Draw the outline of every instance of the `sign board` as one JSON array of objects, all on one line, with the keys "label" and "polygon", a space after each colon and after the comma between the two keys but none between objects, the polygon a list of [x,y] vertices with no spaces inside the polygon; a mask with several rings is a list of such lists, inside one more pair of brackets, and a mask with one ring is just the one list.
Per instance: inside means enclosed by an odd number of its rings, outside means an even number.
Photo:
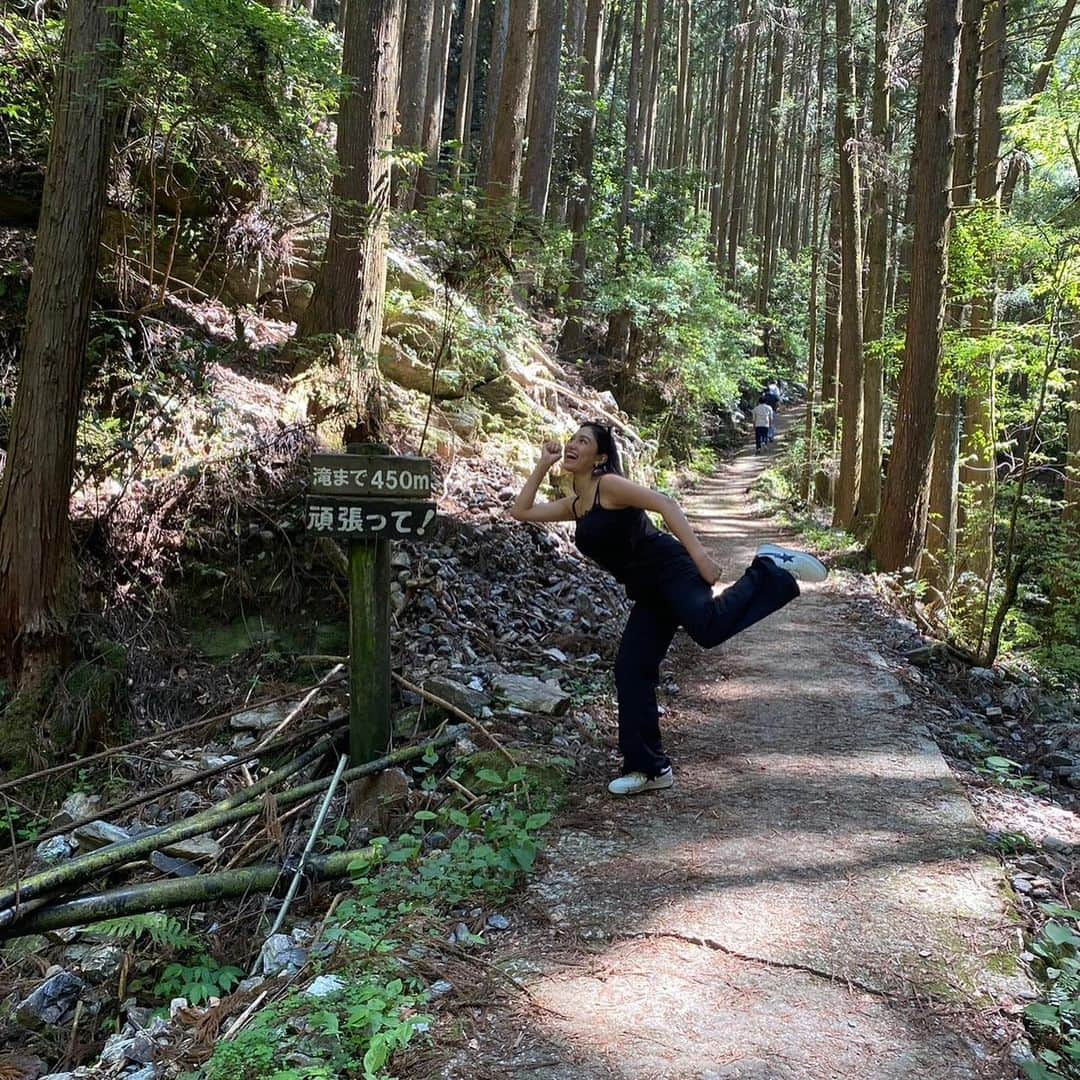
[{"label": "sign board", "polygon": [[306,523],[308,531],[320,535],[335,536],[352,540],[385,539],[410,539],[423,538],[436,517],[435,504],[426,501],[374,498],[338,497],[312,494],[306,498]]},{"label": "sign board", "polygon": [[347,454],[349,455],[313,455],[312,460],[312,480],[310,490],[315,494],[342,496],[371,496],[395,499],[428,499],[432,493],[431,464],[430,459],[404,456]]}]

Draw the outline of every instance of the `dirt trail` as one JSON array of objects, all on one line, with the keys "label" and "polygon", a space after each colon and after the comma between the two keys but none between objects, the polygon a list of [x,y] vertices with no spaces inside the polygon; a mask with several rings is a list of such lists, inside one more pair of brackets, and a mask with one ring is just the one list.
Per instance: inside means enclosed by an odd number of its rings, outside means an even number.
[{"label": "dirt trail", "polygon": [[[784,611],[708,654],[680,635],[668,666],[680,688],[663,723],[678,782],[672,790],[625,800],[608,799],[600,784],[552,839],[546,867],[521,906],[518,932],[494,959],[529,990],[509,1003],[475,1011],[461,1055],[438,1076],[567,1078],[744,1078],[748,1080],[950,1080],[1016,1077],[1003,1044],[990,1038],[1001,1003],[1027,989],[1013,958],[1017,945],[998,862],[985,854],[974,813],[881,657],[861,638],[840,577],[810,588]],[[746,490],[765,463],[748,451],[684,502],[695,528],[734,578],[759,542],[778,538],[770,521],[752,517]]]}]

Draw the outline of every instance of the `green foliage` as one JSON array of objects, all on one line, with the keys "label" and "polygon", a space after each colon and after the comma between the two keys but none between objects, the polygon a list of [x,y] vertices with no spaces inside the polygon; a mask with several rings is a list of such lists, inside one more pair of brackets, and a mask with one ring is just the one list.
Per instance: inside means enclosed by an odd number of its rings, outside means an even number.
[{"label": "green foliage", "polygon": [[244,976],[244,971],[238,967],[221,964],[207,953],[199,953],[190,964],[176,962],[166,966],[155,987],[155,995],[164,1002],[177,997],[185,997],[192,1006],[202,1004],[212,997],[226,995]]},{"label": "green foliage", "polygon": [[44,166],[48,148],[48,131],[51,118],[51,92],[55,59],[59,51],[62,24],[60,20],[50,19],[41,23],[0,12],[0,35],[5,41],[4,50],[0,54],[0,129],[11,160],[35,162]]},{"label": "green foliage", "polygon": [[145,937],[149,938],[155,945],[175,950],[198,948],[201,939],[184,930],[180,922],[174,917],[157,912],[117,917],[119,918],[104,921],[94,925],[95,932],[114,937],[138,941]]},{"label": "green foliage", "polygon": [[1028,948],[1035,958],[1031,967],[1044,987],[1044,1000],[1027,1005],[1024,1011],[1025,1022],[1039,1046],[1035,1060],[1024,1064],[1025,1073],[1032,1080],[1078,1080],[1080,1076],[1080,936],[1078,924],[1080,912],[1057,904],[1045,903],[1040,906],[1051,917]]},{"label": "green foliage", "polygon": [[1027,790],[1037,794],[1047,790],[1047,785],[1023,775],[1023,766],[1016,761],[997,755],[990,755],[985,758],[981,765],[977,767],[977,771],[993,779],[1002,786],[1020,790]]},{"label": "green foliage", "polygon": [[[411,829],[397,838],[380,837],[373,840],[374,854],[353,866],[353,892],[335,911],[324,938],[336,944],[335,958],[345,961],[343,990],[318,1002],[296,995],[257,1013],[252,1024],[229,1043],[219,1043],[206,1069],[207,1080],[312,1080],[317,1077],[355,1076],[370,1080],[387,1080],[390,1057],[428,1027],[431,1019],[422,1012],[426,999],[423,983],[409,977],[398,956],[405,949],[411,957],[433,946],[444,936],[439,924],[458,906],[480,895],[490,904],[504,898],[526,872],[533,868],[540,843],[539,834],[550,820],[551,789],[545,785],[545,771],[520,766],[492,769],[482,754],[476,767],[457,767],[451,774],[487,796],[485,804],[467,809],[448,801],[437,808],[416,811]],[[284,1046],[319,1063],[273,1072],[273,1066],[282,1061]]]}]

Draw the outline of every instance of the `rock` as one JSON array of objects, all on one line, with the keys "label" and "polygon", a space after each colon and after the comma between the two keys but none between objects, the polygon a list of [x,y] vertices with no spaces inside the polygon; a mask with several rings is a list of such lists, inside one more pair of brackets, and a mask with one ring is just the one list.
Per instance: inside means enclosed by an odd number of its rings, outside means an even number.
[{"label": "rock", "polygon": [[209,770],[225,766],[234,762],[238,759],[233,755],[205,754],[200,758],[200,768],[204,770]]},{"label": "rock", "polygon": [[213,860],[219,858],[222,852],[221,845],[212,837],[203,835],[192,837],[174,843],[162,849],[165,853],[179,858],[196,859],[208,859]]},{"label": "rock", "polygon": [[427,995],[430,1000],[435,1000],[451,993],[455,988],[453,984],[447,980],[438,980],[427,987]]},{"label": "rock", "polygon": [[40,860],[47,863],[58,862],[70,857],[75,851],[74,845],[64,836],[55,836],[35,846],[35,856]]},{"label": "rock", "polygon": [[493,685],[503,698],[512,705],[530,712],[536,712],[548,715],[562,715],[568,708],[571,700],[570,695],[563,691],[555,679],[545,682],[533,676],[507,675],[496,675],[493,681]]},{"label": "rock", "polygon": [[17,1022],[23,1026],[35,1030],[64,1024],[73,1014],[76,1004],[88,989],[87,984],[80,978],[64,970],[59,970],[48,978],[14,1008],[14,1016]]},{"label": "rock", "polygon": [[118,974],[123,963],[124,951],[122,947],[114,943],[92,944],[77,943],[68,947],[63,956],[77,966],[81,974],[90,984],[97,985],[113,978]]},{"label": "rock", "polygon": [[482,708],[490,704],[491,698],[483,692],[446,677],[440,676],[432,676],[425,680],[423,686],[424,690],[445,700],[470,715],[476,717]]},{"label": "rock", "polygon": [[293,975],[301,969],[308,959],[308,953],[306,949],[298,947],[290,936],[279,933],[267,938],[260,952],[259,963],[265,975],[270,976],[281,974]]},{"label": "rock", "polygon": [[73,834],[81,845],[91,850],[115,843],[128,841],[131,837],[128,831],[108,822],[100,821],[87,824],[76,829]]},{"label": "rock", "polygon": [[170,876],[179,877],[186,877],[193,876],[198,873],[198,868],[194,863],[181,859],[173,858],[159,851],[153,851],[149,858],[150,863],[157,869]]},{"label": "rock", "polygon": [[62,826],[69,825],[84,818],[93,816],[100,812],[103,802],[101,795],[91,795],[84,793],[74,793],[65,799],[56,815],[51,819],[51,823],[56,826]]},{"label": "rock", "polygon": [[[433,367],[419,358],[398,338],[386,335],[386,326],[379,352],[378,363],[381,374],[405,389],[428,393],[432,390]],[[468,389],[468,383],[463,373],[457,369],[441,366],[434,381],[434,395],[437,400],[463,398]],[[430,352],[433,356],[437,349],[437,342],[430,345]]]},{"label": "rock", "polygon": [[500,931],[504,931],[510,929],[510,920],[503,915],[499,914],[491,914],[486,921],[485,929]]},{"label": "rock", "polygon": [[349,804],[353,807],[352,820],[354,825],[363,825],[382,820],[386,812],[405,803],[411,786],[408,776],[399,766],[371,776],[360,778],[349,786]]},{"label": "rock", "polygon": [[346,982],[339,976],[330,974],[317,976],[302,992],[305,996],[318,999],[328,997],[343,991],[346,987]]},{"label": "rock", "polygon": [[230,726],[235,729],[261,731],[272,728],[283,721],[295,706],[290,702],[280,702],[239,713],[231,718]]},{"label": "rock", "polygon": [[474,387],[471,392],[472,396],[480,399],[494,413],[506,420],[512,421],[524,419],[530,416],[534,410],[531,404],[516,384],[509,376],[504,374]]},{"label": "rock", "polygon": [[116,1034],[109,1037],[101,1054],[100,1061],[107,1065],[116,1065],[129,1060],[142,1065],[152,1062],[158,1050],[157,1044],[148,1034],[140,1032],[134,1035]]},{"label": "rock", "polygon": [[159,1066],[149,1063],[136,1070],[128,1072],[124,1074],[124,1080],[155,1080],[162,1075],[162,1070]]},{"label": "rock", "polygon": [[992,669],[981,667],[971,667],[968,672],[968,677],[970,681],[984,683],[996,681],[997,675]]}]

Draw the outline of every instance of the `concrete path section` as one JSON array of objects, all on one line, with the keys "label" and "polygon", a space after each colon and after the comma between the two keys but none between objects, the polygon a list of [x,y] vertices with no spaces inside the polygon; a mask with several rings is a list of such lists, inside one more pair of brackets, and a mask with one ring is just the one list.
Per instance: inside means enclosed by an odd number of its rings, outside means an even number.
[{"label": "concrete path section", "polygon": [[[974,813],[896,679],[860,634],[840,579],[805,590],[788,608],[708,654],[680,635],[668,666],[681,691],[669,700],[663,728],[677,779],[673,789],[621,801],[608,798],[600,786],[554,836],[543,871],[525,901],[533,922],[502,960],[529,991],[514,1004],[518,1034],[508,1039],[504,1019],[478,1018],[468,1055],[439,1075],[662,1078],[743,1078],[749,1080],[967,1080],[1017,1076],[1002,1045],[988,1037],[1002,1006],[1022,999],[1029,988],[1016,959],[1019,943],[1001,870],[985,849]],[[742,455],[684,503],[694,526],[734,579],[763,541],[780,539],[771,521],[753,517],[747,490],[765,462],[751,453]]]}]

